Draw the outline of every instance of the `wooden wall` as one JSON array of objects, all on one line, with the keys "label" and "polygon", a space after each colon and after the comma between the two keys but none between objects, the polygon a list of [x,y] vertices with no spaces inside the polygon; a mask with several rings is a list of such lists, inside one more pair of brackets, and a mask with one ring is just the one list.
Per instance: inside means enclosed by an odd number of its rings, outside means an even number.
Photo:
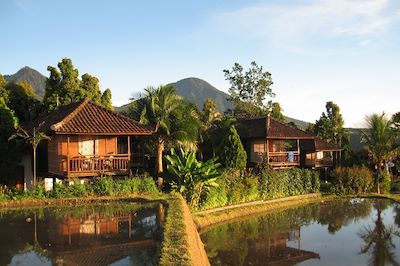
[{"label": "wooden wall", "polygon": [[[69,145],[68,142],[68,135],[53,135],[48,143],[48,171],[53,174],[62,175],[67,171],[67,166],[68,148],[69,146],[69,157],[71,158],[79,156],[79,141],[84,138],[87,139],[87,137],[82,137],[74,135],[69,135]],[[117,136],[90,136],[96,140],[96,147],[97,151],[96,154],[101,156],[108,155],[117,154]]]}]

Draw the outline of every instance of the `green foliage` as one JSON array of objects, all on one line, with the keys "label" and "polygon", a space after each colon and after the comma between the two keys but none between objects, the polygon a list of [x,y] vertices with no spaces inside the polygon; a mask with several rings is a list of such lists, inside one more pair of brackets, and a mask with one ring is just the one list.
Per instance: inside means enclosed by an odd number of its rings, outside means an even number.
[{"label": "green foliage", "polygon": [[379,177],[380,181],[380,189],[381,193],[389,193],[391,191],[392,185],[392,177],[388,172],[384,171],[382,172],[381,172]]},{"label": "green foliage", "polygon": [[14,163],[17,161],[20,154],[18,153],[16,143],[7,141],[13,135],[18,124],[18,119],[15,114],[7,105],[4,99],[0,97],[0,129],[1,127],[0,134],[0,179],[3,183],[10,177],[7,173],[10,168],[10,164]]},{"label": "green foliage", "polygon": [[80,86],[80,90],[81,90],[84,97],[88,97],[89,98],[94,102],[99,104],[101,95],[99,85],[99,79],[87,73],[85,73],[85,74],[81,76]]},{"label": "green foliage", "polygon": [[101,105],[110,110],[114,110],[114,108],[112,104],[112,96],[111,91],[108,87],[102,94],[100,99]]},{"label": "green foliage", "polygon": [[267,96],[274,97],[271,87],[273,83],[269,72],[264,71],[262,66],[258,66],[256,62],[253,61],[248,71],[244,72],[243,68],[239,63],[235,63],[231,70],[223,70],[226,80],[231,84],[229,89],[230,97],[228,100],[234,105],[234,115],[237,117],[243,117],[265,115],[268,113],[269,107],[263,103]]},{"label": "green foliage", "polygon": [[333,186],[331,189],[332,192],[338,194],[349,194],[353,195],[360,194],[364,194],[372,191],[374,186],[373,177],[372,173],[367,167],[361,166],[355,166],[353,167],[339,167],[335,169],[332,173],[333,181]]},{"label": "green foliage", "polygon": [[258,178],[251,174],[245,174],[241,171],[233,169],[226,169],[222,174],[220,178],[217,179],[218,186],[210,189],[204,196],[201,201],[200,206],[201,209],[206,209],[228,205],[241,203],[249,201],[253,201],[260,198],[258,183]]},{"label": "green foliage", "polygon": [[166,221],[164,225],[163,239],[162,243],[160,260],[159,264],[162,266],[179,265],[185,266],[186,265],[194,265],[189,255],[189,248],[187,236],[187,223],[185,223],[184,215],[184,211],[183,200],[180,194],[176,193],[171,193],[169,197],[168,204],[168,213]]},{"label": "green foliage", "polygon": [[15,188],[8,188],[0,185],[0,200],[38,199],[51,198],[77,198],[91,196],[128,196],[134,194],[157,194],[158,190],[153,179],[147,176],[139,176],[131,178],[118,179],[114,179],[108,176],[109,177],[103,177],[96,179],[91,183],[86,183],[82,184],[79,179],[74,179],[68,184],[60,183],[56,183],[53,189],[45,193],[44,183],[40,183],[31,191],[24,192]]},{"label": "green foliage", "polygon": [[97,103],[102,104],[107,108],[110,108],[111,98],[111,93],[106,92],[105,99],[101,100],[101,93],[99,87],[99,81],[97,78],[86,73],[79,80],[79,71],[74,66],[71,59],[65,58],[60,62],[58,64],[58,68],[49,65],[47,69],[50,73],[50,75],[46,82],[45,94],[43,100],[44,107],[46,111],[50,111],[55,110],[58,104],[65,105],[82,100],[85,96]]},{"label": "green foliage", "polygon": [[229,130],[228,134],[225,137],[222,142],[222,148],[220,157],[223,165],[228,168],[243,170],[245,169],[247,162],[247,156],[246,152],[243,147],[242,143],[238,134],[235,127],[232,125]]},{"label": "green foliage", "polygon": [[311,193],[319,192],[320,186],[319,176],[317,172],[307,169],[291,168],[293,169],[285,169],[277,171],[270,169],[263,169],[260,173],[259,179],[260,181],[260,189],[262,199],[267,199]]},{"label": "green foliage", "polygon": [[[282,113],[282,109],[279,103],[277,102],[273,102],[271,106],[271,114],[270,112],[271,117],[278,119],[280,121],[285,121],[285,119]],[[296,128],[298,127],[292,122]]]},{"label": "green foliage", "polygon": [[166,156],[165,157],[167,164],[167,168],[166,179],[172,190],[181,193],[188,203],[189,207],[194,208],[198,206],[202,193],[218,185],[216,181],[220,174],[218,170],[220,164],[216,162],[217,158],[211,159],[203,163],[197,161],[195,152],[187,152],[182,149],[176,154],[174,149],[171,149],[171,154]]},{"label": "green foliage", "polygon": [[385,113],[379,114],[373,114],[366,117],[367,130],[362,131],[362,142],[365,144],[371,158],[373,164],[380,164],[386,159],[390,159],[391,153],[395,150],[396,132],[392,129],[393,121],[386,117]]},{"label": "green foliage", "polygon": [[175,90],[171,85],[165,86],[160,85],[157,89],[150,86],[146,88],[144,96],[136,100],[132,99],[131,105],[129,111],[129,116],[139,121],[143,124],[148,125],[155,129],[154,135],[156,146],[156,169],[157,173],[163,172],[162,158],[165,146],[182,146],[193,151],[196,147],[197,139],[199,135],[199,129],[200,125],[197,107],[193,104],[188,102],[177,96]]}]

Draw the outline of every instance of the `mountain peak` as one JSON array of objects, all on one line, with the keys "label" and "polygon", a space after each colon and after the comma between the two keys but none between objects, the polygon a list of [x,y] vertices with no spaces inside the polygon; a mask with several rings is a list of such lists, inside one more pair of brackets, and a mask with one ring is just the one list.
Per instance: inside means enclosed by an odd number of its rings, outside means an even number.
[{"label": "mountain peak", "polygon": [[220,112],[224,112],[226,109],[231,108],[231,103],[227,101],[229,95],[219,90],[204,80],[196,77],[192,77],[188,78],[185,78],[171,84],[176,90],[177,94],[195,103],[201,109],[203,108],[203,104],[206,99],[209,98],[213,99],[216,103],[217,107]]},{"label": "mountain peak", "polygon": [[19,70],[14,74],[10,75],[4,75],[4,79],[5,78],[7,82],[14,82],[16,83],[21,82],[25,80],[31,84],[34,90],[35,94],[39,99],[43,97],[44,95],[46,81],[46,77],[36,70],[27,66],[25,66]]}]

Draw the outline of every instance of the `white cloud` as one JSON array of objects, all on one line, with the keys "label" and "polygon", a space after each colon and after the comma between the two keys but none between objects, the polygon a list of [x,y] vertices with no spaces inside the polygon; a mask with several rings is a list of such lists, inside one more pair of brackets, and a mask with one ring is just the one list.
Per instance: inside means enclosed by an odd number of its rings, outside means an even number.
[{"label": "white cloud", "polygon": [[354,44],[367,45],[366,41],[384,32],[400,18],[400,7],[394,8],[394,2],[389,0],[314,0],[310,1],[303,1],[299,4],[278,4],[262,3],[232,11],[216,14],[212,19],[212,25],[221,31],[229,34],[233,33],[250,38],[255,38],[268,43],[272,43],[296,52],[304,52],[305,47],[314,47],[313,42],[321,42],[323,47],[328,47],[336,40],[340,38],[355,39]]}]

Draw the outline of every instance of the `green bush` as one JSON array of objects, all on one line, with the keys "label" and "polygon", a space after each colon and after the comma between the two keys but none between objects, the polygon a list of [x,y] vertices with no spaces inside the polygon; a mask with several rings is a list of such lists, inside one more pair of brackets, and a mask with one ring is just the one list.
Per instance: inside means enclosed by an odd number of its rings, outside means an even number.
[{"label": "green bush", "polygon": [[392,183],[392,177],[389,173],[385,172],[382,172],[380,175],[380,189],[381,193],[389,193],[391,189]]},{"label": "green bush", "polygon": [[339,167],[335,169],[332,173],[333,181],[332,192],[338,194],[364,194],[372,191],[374,186],[373,177],[372,173],[367,167],[361,166],[355,166],[351,167]]},{"label": "green bush", "polygon": [[311,170],[305,169],[294,168],[290,169],[274,170],[265,168],[260,172],[259,176],[261,199],[267,199],[283,197],[318,192],[320,187],[319,176],[317,172]]},{"label": "green bush", "polygon": [[73,179],[70,184],[62,183],[56,183],[51,191],[45,192],[44,185],[43,183],[38,184],[32,191],[25,192],[17,189],[0,186],[0,201],[5,200],[16,200],[26,198],[42,199],[45,198],[76,198],[90,196],[127,196],[131,194],[158,193],[158,190],[156,185],[152,178],[147,176],[139,176],[131,178],[118,179],[114,179],[108,176],[109,177],[103,177],[97,178],[91,183],[82,184],[79,179]]},{"label": "green bush", "polygon": [[114,181],[112,177],[110,176],[106,176],[108,177],[102,177],[95,179],[93,183],[92,184],[93,191],[95,195],[102,196],[114,196],[115,194],[115,188],[120,187],[115,184],[119,181]]},{"label": "green bush", "polygon": [[205,209],[222,206],[241,203],[244,202],[257,200],[260,199],[258,178],[251,174],[245,174],[241,171],[233,169],[227,169],[221,173],[221,177],[217,179],[218,186],[213,188],[208,191],[202,199],[200,208]]}]

